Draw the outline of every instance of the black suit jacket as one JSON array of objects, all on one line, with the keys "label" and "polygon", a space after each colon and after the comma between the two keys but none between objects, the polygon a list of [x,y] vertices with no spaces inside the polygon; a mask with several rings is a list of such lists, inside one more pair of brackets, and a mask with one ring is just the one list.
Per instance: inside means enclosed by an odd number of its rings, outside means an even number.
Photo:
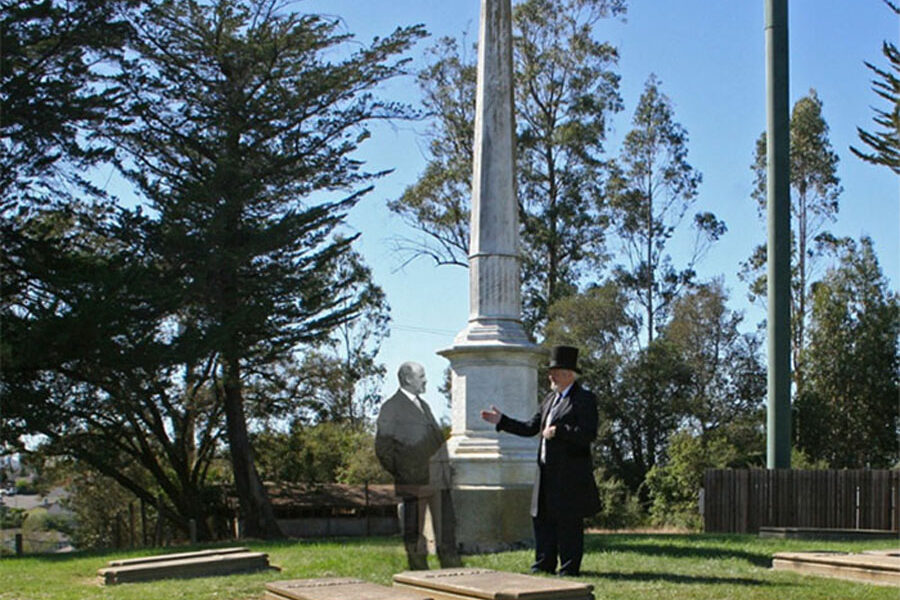
[{"label": "black suit jacket", "polygon": [[426,402],[422,401],[423,410],[419,410],[410,399],[398,390],[393,396],[383,403],[377,420],[375,444],[376,456],[384,468],[393,476],[398,494],[416,493],[417,486],[427,486],[430,481],[430,459],[444,444],[443,434]]},{"label": "black suit jacket", "polygon": [[[550,425],[556,425],[556,433],[554,437],[546,441],[546,461],[540,464],[540,449],[538,453],[539,468],[534,485],[531,506],[531,516],[538,517],[539,501],[542,490],[545,494],[545,509],[552,515],[573,515],[584,517],[596,513],[600,508],[599,495],[594,481],[591,451],[591,444],[597,435],[598,421],[596,400],[593,394],[579,385],[576,380],[561,402]],[[552,391],[543,399],[537,412],[528,421],[520,421],[503,415],[496,427],[498,431],[504,431],[527,437],[538,435],[548,425],[547,418],[556,393]]]}]

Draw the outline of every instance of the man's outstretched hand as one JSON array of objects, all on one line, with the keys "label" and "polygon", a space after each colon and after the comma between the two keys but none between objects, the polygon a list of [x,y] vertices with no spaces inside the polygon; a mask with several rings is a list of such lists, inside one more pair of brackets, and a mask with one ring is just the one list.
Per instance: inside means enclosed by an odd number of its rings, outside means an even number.
[{"label": "man's outstretched hand", "polygon": [[501,419],[502,414],[496,407],[492,405],[490,410],[482,410],[480,414],[482,419],[490,423],[495,425],[499,423]]}]

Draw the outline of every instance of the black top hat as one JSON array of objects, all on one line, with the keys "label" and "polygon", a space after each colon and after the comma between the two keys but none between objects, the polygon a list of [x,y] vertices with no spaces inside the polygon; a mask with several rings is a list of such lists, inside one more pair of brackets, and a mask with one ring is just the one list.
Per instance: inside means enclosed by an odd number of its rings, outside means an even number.
[{"label": "black top hat", "polygon": [[557,368],[570,370],[580,374],[580,371],[577,366],[578,348],[569,346],[554,346],[551,351],[551,356],[548,368],[551,369]]}]

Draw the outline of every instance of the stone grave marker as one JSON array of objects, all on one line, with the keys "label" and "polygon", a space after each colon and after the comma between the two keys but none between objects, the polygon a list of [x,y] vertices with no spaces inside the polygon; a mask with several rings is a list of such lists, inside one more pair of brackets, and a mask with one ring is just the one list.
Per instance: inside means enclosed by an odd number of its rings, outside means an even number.
[{"label": "stone grave marker", "polygon": [[379,585],[352,578],[333,578],[302,579],[267,583],[264,600],[435,600],[431,595]]},{"label": "stone grave marker", "polygon": [[[107,585],[148,581],[170,578],[183,578],[225,575],[249,572],[274,568],[269,565],[267,553],[249,552],[243,548],[219,553],[212,551],[205,551],[148,557],[121,561],[111,561],[109,567],[98,569],[98,578],[102,584]],[[111,563],[127,563],[115,565]]]},{"label": "stone grave marker", "polygon": [[425,571],[407,571],[394,575],[393,580],[395,587],[429,594],[436,600],[594,600],[591,585],[570,580],[504,572],[486,569],[462,568],[464,569],[445,569]]},{"label": "stone grave marker", "polygon": [[900,551],[896,550],[871,551],[860,554],[818,551],[812,552],[780,552],[773,556],[773,569],[794,571],[801,573],[859,581],[883,585],[900,586]]},{"label": "stone grave marker", "polygon": [[134,565],[175,560],[187,558],[194,558],[245,552],[250,552],[249,548],[245,547],[231,547],[227,548],[215,549],[181,553],[164,554],[127,559],[113,560],[108,562],[109,567]]}]

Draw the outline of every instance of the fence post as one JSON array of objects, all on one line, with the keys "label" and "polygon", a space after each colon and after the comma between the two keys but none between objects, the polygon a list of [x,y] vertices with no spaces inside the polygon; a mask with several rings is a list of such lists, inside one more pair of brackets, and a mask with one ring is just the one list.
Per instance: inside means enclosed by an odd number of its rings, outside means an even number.
[{"label": "fence post", "polygon": [[134,502],[130,502],[128,506],[129,518],[129,547],[133,549],[137,546],[136,539],[136,535],[135,512]]},{"label": "fence post", "polygon": [[191,545],[197,545],[197,524],[195,519],[191,518],[188,523],[189,527],[189,533],[190,541]]},{"label": "fence post", "polygon": [[113,525],[113,546],[116,550],[121,548],[121,514],[117,512],[114,516]]},{"label": "fence post", "polygon": [[155,546],[158,547],[162,545],[163,525],[163,512],[162,514],[163,498],[161,494],[157,496],[157,517],[155,535]]},{"label": "fence post", "polygon": [[889,476],[890,498],[890,514],[889,518],[890,528],[892,531],[896,531],[900,530],[897,520],[898,510],[898,502],[897,493],[898,487]]},{"label": "fence post", "polygon": [[364,483],[364,498],[365,504],[364,508],[365,514],[365,532],[367,537],[371,536],[370,535],[370,522],[369,497],[369,485],[367,479]]},{"label": "fence post", "polygon": [[15,556],[19,557],[23,556],[23,535],[20,533],[15,533]]},{"label": "fence post", "polygon": [[140,500],[141,532],[142,534],[142,547],[146,547],[148,544],[147,519],[146,503],[142,497]]}]

